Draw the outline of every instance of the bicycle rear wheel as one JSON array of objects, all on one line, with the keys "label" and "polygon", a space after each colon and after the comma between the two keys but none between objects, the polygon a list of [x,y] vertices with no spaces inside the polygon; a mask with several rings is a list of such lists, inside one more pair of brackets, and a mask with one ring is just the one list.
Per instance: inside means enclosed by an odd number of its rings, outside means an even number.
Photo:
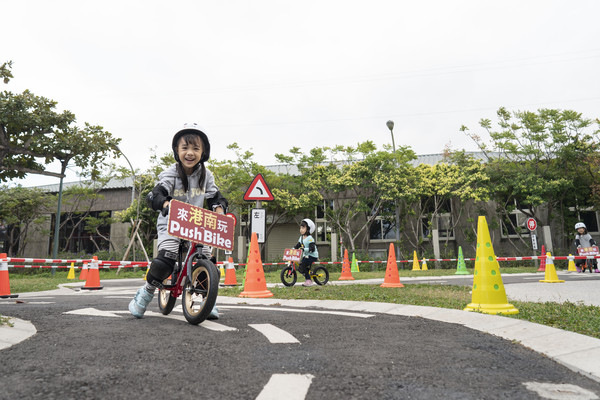
[{"label": "bicycle rear wheel", "polygon": [[171,290],[159,289],[158,296],[158,304],[160,312],[164,315],[168,315],[173,309],[175,305],[176,301],[176,297],[172,296]]},{"label": "bicycle rear wheel", "polygon": [[191,282],[186,282],[182,297],[183,312],[186,319],[190,324],[196,325],[202,322],[208,317],[214,306],[217,298],[219,281],[217,268],[209,260],[201,259],[195,265],[192,274]]},{"label": "bicycle rear wheel", "polygon": [[314,268],[312,273],[311,276],[313,278],[314,282],[318,284],[319,285],[324,285],[328,282],[329,278],[329,274],[328,269],[322,266],[317,266],[319,267]]},{"label": "bicycle rear wheel", "polygon": [[294,285],[296,283],[297,279],[297,275],[296,271],[291,267],[293,266],[288,266],[285,268],[281,270],[280,276],[281,280],[284,285],[289,287]]}]

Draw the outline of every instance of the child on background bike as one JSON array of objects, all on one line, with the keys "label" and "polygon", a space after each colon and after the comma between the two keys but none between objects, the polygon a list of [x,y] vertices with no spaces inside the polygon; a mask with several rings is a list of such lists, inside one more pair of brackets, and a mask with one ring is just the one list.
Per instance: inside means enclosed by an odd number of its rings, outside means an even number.
[{"label": "child on background bike", "polygon": [[[588,232],[586,226],[583,222],[579,222],[574,225],[577,232],[575,239],[575,244],[577,248],[584,248],[593,246],[597,245],[595,241]],[[587,259],[578,259],[576,262],[576,266],[579,272],[584,272],[587,264]],[[597,263],[596,259],[593,259],[592,262],[595,274],[600,272],[597,267]],[[589,270],[591,274],[592,268],[590,265]]]},{"label": "child on background bike", "polygon": [[[172,148],[176,163],[164,170],[159,176],[159,182],[147,197],[148,204],[156,211],[160,211],[157,221],[158,243],[158,256],[153,259],[146,276],[146,284],[139,288],[134,298],[129,305],[129,311],[137,318],[142,318],[147,306],[152,299],[157,288],[173,271],[177,258],[181,239],[171,236],[167,233],[168,213],[168,207],[171,199],[176,199],[198,207],[204,207],[204,203],[215,212],[222,214],[226,212],[228,202],[221,194],[215,183],[213,173],[203,165],[210,158],[210,143],[206,134],[195,124],[186,124],[174,136],[172,140]],[[219,318],[218,311],[215,306],[211,312],[209,319],[215,319]],[[203,251],[210,252],[211,248],[205,245]]]},{"label": "child on background bike", "polygon": [[313,263],[318,260],[318,251],[314,239],[311,235],[315,230],[315,225],[313,221],[307,218],[302,220],[299,229],[301,235],[298,242],[294,248],[297,249],[303,249],[302,259],[299,265],[298,270],[304,275],[305,279],[303,286],[312,286],[312,281],[310,275],[310,269]]}]

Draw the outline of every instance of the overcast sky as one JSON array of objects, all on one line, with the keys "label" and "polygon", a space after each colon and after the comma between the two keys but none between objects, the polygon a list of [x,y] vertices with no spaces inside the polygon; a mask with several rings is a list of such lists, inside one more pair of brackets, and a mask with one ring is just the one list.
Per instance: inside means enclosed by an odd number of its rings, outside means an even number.
[{"label": "overcast sky", "polygon": [[[0,63],[12,59],[15,78],[1,89],[19,93],[25,89],[58,102],[59,110],[68,109],[77,115],[79,125],[85,122],[101,126],[122,140],[120,147],[136,169],[145,170],[150,149],[157,146],[159,155],[169,151],[172,134],[185,122],[199,122],[211,139],[213,159],[231,159],[234,154],[225,147],[233,142],[256,153],[255,160],[265,165],[277,163],[273,155],[297,146],[306,151],[316,146],[351,145],[370,139],[380,146],[392,143],[386,120],[394,119],[396,144],[409,145],[419,154],[441,153],[448,143],[455,149],[475,150],[474,144],[458,130],[463,124],[474,130],[481,118],[495,119],[495,112],[502,105],[510,110],[573,109],[590,118],[600,118],[600,1],[464,1],[384,0],[352,1],[306,0],[295,2],[280,0],[226,1],[56,1],[0,0],[3,33],[0,45]],[[59,183],[57,178],[31,176],[19,182],[25,186]],[[66,181],[77,180],[74,170]]]}]

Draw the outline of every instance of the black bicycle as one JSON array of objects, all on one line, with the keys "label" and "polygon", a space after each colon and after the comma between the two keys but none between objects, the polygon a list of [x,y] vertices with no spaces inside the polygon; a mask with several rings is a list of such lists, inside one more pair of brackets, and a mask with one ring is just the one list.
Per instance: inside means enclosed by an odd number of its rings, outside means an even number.
[{"label": "black bicycle", "polygon": [[[282,283],[286,286],[290,287],[294,285],[297,281],[297,268],[298,264],[295,262],[289,262],[287,267],[283,268],[280,275]],[[317,265],[312,267],[309,273],[312,280],[318,285],[325,285],[329,280],[329,272],[327,268],[321,265]]]}]

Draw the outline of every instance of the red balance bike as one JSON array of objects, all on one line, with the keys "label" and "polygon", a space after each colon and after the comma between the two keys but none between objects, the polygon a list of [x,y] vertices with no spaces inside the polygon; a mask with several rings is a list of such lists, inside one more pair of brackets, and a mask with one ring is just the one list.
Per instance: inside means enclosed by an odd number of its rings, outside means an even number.
[{"label": "red balance bike", "polygon": [[587,260],[581,260],[586,262],[576,265],[581,268],[581,272],[585,272],[587,266],[590,273],[597,269],[597,262],[594,256],[596,256],[600,254],[599,250],[597,246],[593,246],[591,247],[587,247],[583,248],[583,247],[577,249],[579,256],[588,256]]},{"label": "red balance bike", "polygon": [[182,303],[183,313],[187,321],[191,324],[196,325],[202,322],[207,318],[214,306],[217,298],[219,285],[219,271],[216,267],[202,252],[202,245],[181,240],[178,254],[178,258],[172,275],[159,286],[158,301],[159,309],[162,314],[167,315],[173,310],[177,298],[182,294]]}]

